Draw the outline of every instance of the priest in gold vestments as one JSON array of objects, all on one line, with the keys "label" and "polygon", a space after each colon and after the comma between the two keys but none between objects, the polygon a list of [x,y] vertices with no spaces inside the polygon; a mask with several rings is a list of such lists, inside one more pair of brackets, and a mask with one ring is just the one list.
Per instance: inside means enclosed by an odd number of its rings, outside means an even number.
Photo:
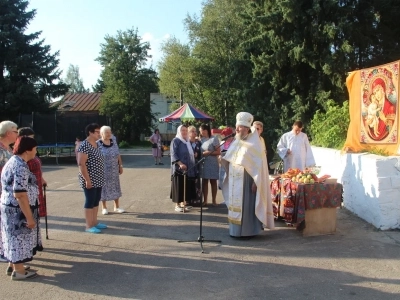
[{"label": "priest in gold vestments", "polygon": [[250,237],[260,234],[264,227],[274,229],[274,220],[266,156],[261,143],[259,136],[254,127],[250,127],[253,121],[253,117],[250,113],[244,112],[239,112],[236,117],[236,136],[221,162],[226,171],[226,176],[222,186],[222,190],[225,202],[228,207],[229,232],[231,237]]}]

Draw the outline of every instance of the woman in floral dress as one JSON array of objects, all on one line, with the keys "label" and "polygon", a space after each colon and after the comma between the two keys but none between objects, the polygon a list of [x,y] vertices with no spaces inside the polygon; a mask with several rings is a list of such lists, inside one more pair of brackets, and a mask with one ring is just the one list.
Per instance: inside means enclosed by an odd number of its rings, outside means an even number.
[{"label": "woman in floral dress", "polygon": [[27,162],[35,157],[37,144],[35,140],[29,137],[24,136],[18,138],[15,143],[13,152],[14,156],[11,157],[2,170],[1,181],[2,185],[1,202],[1,213],[2,217],[1,222],[2,242],[4,257],[12,264],[13,270],[11,275],[13,280],[21,280],[36,277],[38,273],[25,270],[24,263],[32,260],[37,251],[43,251],[39,226],[38,203],[38,190],[36,178],[29,170]]},{"label": "woman in floral dress", "polygon": [[[2,121],[0,124],[0,174],[1,176],[2,169],[6,163],[13,155],[10,145],[14,143],[18,137],[17,124],[11,121]],[[0,232],[0,261],[7,261],[3,257],[2,247],[1,242],[1,229]],[[1,194],[1,181],[0,183],[0,196]],[[0,224],[1,222],[1,211],[0,213]]]},{"label": "woman in floral dress", "polygon": [[108,212],[106,202],[109,201],[114,201],[114,212],[121,213],[125,212],[125,210],[119,207],[119,198],[122,196],[119,177],[123,172],[123,167],[121,158],[117,142],[115,136],[112,135],[111,128],[108,126],[101,126],[100,131],[101,139],[97,141],[99,149],[104,157],[105,161],[104,175],[105,177],[105,184],[102,189],[101,197],[102,209],[102,214],[107,216]]}]

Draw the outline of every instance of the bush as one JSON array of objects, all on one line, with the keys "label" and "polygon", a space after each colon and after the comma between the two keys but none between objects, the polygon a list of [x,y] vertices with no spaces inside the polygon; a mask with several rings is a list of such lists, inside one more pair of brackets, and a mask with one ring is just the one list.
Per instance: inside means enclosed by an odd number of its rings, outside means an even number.
[{"label": "bush", "polygon": [[311,144],[315,146],[319,146],[329,148],[341,149],[346,141],[348,127],[350,122],[349,111],[349,102],[345,101],[342,106],[340,106],[332,100],[327,100],[326,113],[319,110],[316,112],[311,122],[310,133],[312,139]]},{"label": "bush", "polygon": [[129,143],[123,140],[123,142],[122,140],[119,144],[119,148],[129,148],[130,147]]}]

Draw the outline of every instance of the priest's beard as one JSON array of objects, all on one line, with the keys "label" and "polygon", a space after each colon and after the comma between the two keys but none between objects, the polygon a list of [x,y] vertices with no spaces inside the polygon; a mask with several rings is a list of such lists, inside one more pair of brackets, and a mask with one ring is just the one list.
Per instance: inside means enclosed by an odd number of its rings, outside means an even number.
[{"label": "priest's beard", "polygon": [[235,138],[236,139],[240,140],[244,140],[248,137],[249,133],[236,133]]}]

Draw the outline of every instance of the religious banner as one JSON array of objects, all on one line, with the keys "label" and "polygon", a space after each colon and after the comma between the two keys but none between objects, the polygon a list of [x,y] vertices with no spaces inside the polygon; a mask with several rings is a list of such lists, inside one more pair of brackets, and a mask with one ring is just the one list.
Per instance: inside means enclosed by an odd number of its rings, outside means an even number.
[{"label": "religious banner", "polygon": [[397,118],[398,88],[398,80],[399,62],[384,65],[384,66],[361,70],[361,127],[360,142],[365,143],[378,144],[397,143],[398,122]]},{"label": "religious banner", "polygon": [[349,92],[349,102],[350,122],[344,147],[344,151],[357,152],[373,149],[381,150],[390,155],[396,155],[400,154],[399,123],[398,119],[399,115],[399,110],[398,106],[399,98],[399,71],[400,61],[396,61],[388,64],[371,68],[350,72],[346,80],[346,84]]}]

